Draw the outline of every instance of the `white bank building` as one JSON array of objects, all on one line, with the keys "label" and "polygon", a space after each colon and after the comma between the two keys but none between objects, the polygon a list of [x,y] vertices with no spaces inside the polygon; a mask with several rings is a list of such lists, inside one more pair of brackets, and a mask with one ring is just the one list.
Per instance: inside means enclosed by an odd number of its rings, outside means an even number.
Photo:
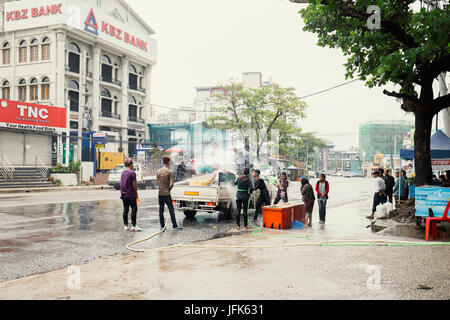
[{"label": "white bank building", "polygon": [[[156,64],[156,40],[151,37],[155,32],[124,0],[30,0],[10,1],[0,0],[0,99],[67,108],[69,112],[66,121],[67,126],[64,132],[82,130],[86,132],[106,132],[109,140],[118,140],[113,144],[116,152],[119,146],[127,156],[133,154],[135,144],[144,142],[148,137],[148,125],[151,116],[150,85],[152,67]],[[4,121],[0,129],[0,153],[6,154],[13,165],[34,165],[33,155],[38,154],[45,164],[51,165],[55,138],[48,134],[38,134],[31,129],[10,128]]]}]

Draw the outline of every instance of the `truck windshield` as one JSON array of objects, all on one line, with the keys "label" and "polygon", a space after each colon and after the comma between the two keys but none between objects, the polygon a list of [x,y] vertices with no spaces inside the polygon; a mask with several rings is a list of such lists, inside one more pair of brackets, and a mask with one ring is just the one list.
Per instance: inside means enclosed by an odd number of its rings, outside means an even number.
[{"label": "truck windshield", "polygon": [[[110,174],[118,174],[122,173],[122,172],[125,168],[125,166],[124,165],[121,165],[117,166],[110,171]],[[133,167],[132,171],[136,171],[136,167]],[[137,168],[138,170],[138,167]]]}]

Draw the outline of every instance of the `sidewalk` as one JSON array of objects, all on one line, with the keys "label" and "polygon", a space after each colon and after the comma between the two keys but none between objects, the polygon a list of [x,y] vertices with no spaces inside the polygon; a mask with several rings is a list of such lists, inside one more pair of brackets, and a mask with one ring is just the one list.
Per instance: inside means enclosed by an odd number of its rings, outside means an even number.
[{"label": "sidewalk", "polygon": [[[134,253],[105,257],[74,268],[65,268],[16,280],[0,283],[0,299],[75,299],[79,300],[116,299],[124,300],[135,299],[191,299],[195,300],[222,299],[255,299],[259,300],[272,299],[280,300],[297,299],[450,299],[450,283],[447,278],[450,247],[390,247],[368,246],[293,246],[291,245],[309,242],[305,239],[278,237],[260,237],[245,231],[228,237],[196,243],[200,245],[239,246],[273,246],[282,244],[292,246],[267,248],[196,248],[174,247],[166,249],[157,249],[143,253]],[[379,287],[367,285],[373,277],[372,267],[380,268]],[[424,267],[424,261],[433,261],[433,268]],[[420,286],[428,286],[431,290],[419,290]],[[145,249],[145,242],[135,247]],[[314,238],[314,242],[326,239]],[[306,235],[308,231],[297,231]]]},{"label": "sidewalk", "polygon": [[103,185],[93,185],[89,186],[80,186],[60,187],[56,187],[34,188],[20,188],[4,189],[0,189],[0,199],[3,198],[22,196],[31,193],[40,192],[44,192],[75,191],[98,190],[111,190],[115,188],[113,186]]}]

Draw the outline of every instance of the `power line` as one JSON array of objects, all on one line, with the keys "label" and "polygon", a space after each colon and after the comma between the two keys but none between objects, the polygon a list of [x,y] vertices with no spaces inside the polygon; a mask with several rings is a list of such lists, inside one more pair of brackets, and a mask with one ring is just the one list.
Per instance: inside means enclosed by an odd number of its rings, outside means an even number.
[{"label": "power line", "polygon": [[339,87],[352,83],[359,80],[360,79],[356,79],[349,81],[335,86],[333,87],[327,88],[329,89],[322,90],[318,92],[314,93],[301,97],[299,97],[299,99],[303,99],[309,97],[332,90]]}]

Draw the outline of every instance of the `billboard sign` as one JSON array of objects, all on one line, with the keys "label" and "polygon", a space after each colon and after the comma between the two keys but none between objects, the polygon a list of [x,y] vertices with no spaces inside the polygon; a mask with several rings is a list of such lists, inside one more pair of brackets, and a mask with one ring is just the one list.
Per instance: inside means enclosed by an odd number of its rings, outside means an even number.
[{"label": "billboard sign", "polygon": [[42,27],[47,27],[51,25],[63,24],[87,33],[112,45],[131,52],[156,63],[156,40],[150,37],[150,33],[143,28],[134,28],[131,24],[120,21],[109,14],[101,8],[92,6],[88,1],[66,0],[24,0],[22,1],[5,2],[5,13],[3,19],[4,31],[8,32],[18,30]]},{"label": "billboard sign", "polygon": [[66,119],[66,109],[59,107],[45,105],[41,105],[16,101],[6,100],[0,99],[0,126],[9,128],[48,131],[65,131],[67,126]]}]

